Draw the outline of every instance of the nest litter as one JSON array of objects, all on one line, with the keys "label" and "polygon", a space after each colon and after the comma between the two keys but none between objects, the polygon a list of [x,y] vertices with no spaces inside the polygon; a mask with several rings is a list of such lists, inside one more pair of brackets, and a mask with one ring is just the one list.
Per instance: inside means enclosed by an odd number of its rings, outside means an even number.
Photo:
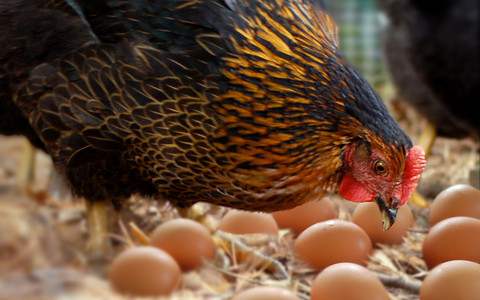
[{"label": "nest litter", "polygon": [[[85,257],[85,242],[87,238],[83,201],[61,201],[47,190],[51,166],[48,156],[37,152],[37,167],[34,181],[26,188],[17,188],[17,173],[23,139],[0,137],[0,229],[0,300],[13,299],[35,300],[52,299],[133,299],[113,292],[105,279],[105,265],[101,268],[89,264]],[[240,236],[217,232],[213,235],[218,249],[215,258],[205,263],[205,267],[183,274],[181,285],[176,292],[164,299],[228,299],[239,291],[251,286],[272,285],[285,287],[293,291],[302,299],[309,299],[310,285],[318,271],[309,268],[297,260],[291,249],[294,237],[289,230],[281,230],[278,238],[260,234]],[[402,244],[393,246],[380,245],[374,250],[367,265],[382,281],[389,291],[391,299],[405,300],[416,299],[422,281],[428,269],[421,257],[421,245],[427,230],[428,209],[412,207],[418,226],[410,231]],[[437,138],[428,161],[428,167],[422,178],[419,190],[429,201],[441,190],[452,184],[468,183],[468,172],[478,160],[474,144],[468,140],[456,141]],[[119,251],[126,246],[138,245],[142,242],[129,230],[128,221],[147,233],[166,220],[178,217],[177,212],[169,204],[133,197],[129,203],[129,213],[123,234],[117,237],[120,242]],[[195,208],[204,218],[203,223],[213,230],[226,209],[213,209],[209,204],[200,204]],[[340,200],[335,200],[339,218],[349,219],[353,208],[350,204]],[[412,132],[407,122],[404,127],[414,138],[419,132]]]}]

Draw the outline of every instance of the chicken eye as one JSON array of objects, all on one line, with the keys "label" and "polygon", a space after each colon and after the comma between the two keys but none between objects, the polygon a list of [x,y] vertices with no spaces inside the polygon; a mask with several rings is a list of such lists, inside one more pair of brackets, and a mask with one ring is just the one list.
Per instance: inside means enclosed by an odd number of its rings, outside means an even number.
[{"label": "chicken eye", "polygon": [[379,175],[386,176],[388,172],[387,164],[383,161],[382,160],[378,160],[374,162],[373,169],[375,173]]}]

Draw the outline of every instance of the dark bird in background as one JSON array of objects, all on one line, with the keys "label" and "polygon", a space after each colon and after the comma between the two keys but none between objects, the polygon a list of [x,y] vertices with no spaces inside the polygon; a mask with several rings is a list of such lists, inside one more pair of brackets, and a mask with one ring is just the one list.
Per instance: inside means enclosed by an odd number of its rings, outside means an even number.
[{"label": "dark bird in background", "polygon": [[453,138],[461,138],[470,137],[478,141],[480,140],[480,118],[478,104],[480,93],[479,75],[480,71],[479,58],[479,2],[475,0],[445,0],[439,1],[401,0],[377,0],[381,9],[385,12],[388,19],[388,24],[384,33],[384,49],[392,78],[398,89],[399,97],[409,103],[430,121],[436,128],[438,135]]},{"label": "dark bird in background", "polygon": [[[45,146],[59,172],[65,176],[75,194],[86,198],[90,206],[99,206],[107,200],[118,206],[132,194],[167,199],[176,206],[187,207],[199,201],[248,210],[271,211],[287,209],[337,191],[346,199],[357,202],[375,201],[381,210],[386,230],[394,223],[397,209],[409,199],[425,166],[423,149],[415,146],[390,115],[385,105],[369,84],[344,58],[338,48],[335,24],[320,0],[186,0],[132,1],[67,1],[78,16],[74,20],[83,21],[79,35],[90,32],[80,46],[59,57],[47,57],[30,70],[27,79],[16,87],[14,100]],[[26,1],[13,1],[20,6],[11,12],[2,0],[0,13],[15,18],[25,18],[21,5]],[[10,31],[12,35],[28,36],[24,29],[1,23],[1,31]],[[68,36],[58,34],[59,43],[68,43],[79,37],[73,29]],[[38,23],[52,21],[52,17],[30,14]],[[49,8],[50,13],[65,14],[61,9]]]}]

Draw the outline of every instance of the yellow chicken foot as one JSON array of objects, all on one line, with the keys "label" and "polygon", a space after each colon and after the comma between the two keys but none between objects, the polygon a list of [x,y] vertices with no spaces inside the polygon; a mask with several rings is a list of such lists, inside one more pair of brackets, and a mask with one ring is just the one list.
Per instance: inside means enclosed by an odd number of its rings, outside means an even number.
[{"label": "yellow chicken foot", "polygon": [[213,227],[210,217],[218,213],[221,207],[217,205],[200,206],[198,203],[194,205],[189,207],[182,208],[176,207],[179,216],[183,218],[187,218],[191,220],[195,221],[201,224],[211,231],[215,231],[216,228]]},{"label": "yellow chicken foot", "polygon": [[414,204],[419,207],[423,208],[431,206],[430,205],[430,204],[421,194],[416,191],[414,191],[414,192],[410,198],[409,202]]},{"label": "yellow chicken foot", "polygon": [[[433,123],[427,122],[423,131],[419,138],[417,145],[423,148],[425,152],[425,157],[429,157],[434,141],[437,136],[437,132],[436,128]],[[414,204],[419,207],[428,207],[430,204],[425,198],[416,191],[415,191],[410,198],[409,202]]]},{"label": "yellow chicken foot", "polygon": [[183,208],[179,207],[177,207],[177,211],[179,216],[182,218],[187,218],[196,221],[200,223],[204,220],[205,216],[206,215],[203,214],[198,210],[197,206],[193,205],[193,206]]},{"label": "yellow chicken foot", "polygon": [[19,170],[17,176],[19,187],[23,188],[27,187],[33,181],[34,173],[34,169],[36,149],[27,139],[25,139],[22,147],[22,151],[20,165]]},{"label": "yellow chicken foot", "polygon": [[425,153],[425,157],[429,157],[431,149],[434,142],[437,136],[437,130],[434,124],[430,122],[427,122],[424,129],[421,134],[418,141],[417,145],[418,145],[424,149]]},{"label": "yellow chicken foot", "polygon": [[105,258],[106,255],[111,252],[111,247],[110,240],[108,236],[107,211],[107,205],[106,201],[86,201],[86,211],[88,226],[89,236],[87,244],[87,251],[89,258],[94,260],[97,259]]}]

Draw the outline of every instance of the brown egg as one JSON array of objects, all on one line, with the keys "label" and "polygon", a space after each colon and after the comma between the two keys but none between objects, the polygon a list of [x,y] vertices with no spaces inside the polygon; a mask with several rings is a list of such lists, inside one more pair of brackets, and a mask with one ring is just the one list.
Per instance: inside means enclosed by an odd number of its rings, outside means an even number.
[{"label": "brown egg", "polygon": [[431,228],[424,240],[422,250],[424,259],[428,266],[431,268],[443,262],[454,260],[467,260],[475,262],[480,262],[480,220],[475,218],[467,217],[452,217],[439,222]]},{"label": "brown egg", "polygon": [[476,300],[480,299],[480,264],[469,261],[461,260],[453,260],[441,264],[437,266],[429,272],[424,280],[420,290],[420,300]]},{"label": "brown egg", "polygon": [[299,300],[301,299],[289,290],[284,288],[272,286],[262,286],[260,287],[256,287],[245,290],[234,296],[231,300]]},{"label": "brown egg", "polygon": [[399,244],[403,242],[403,237],[407,236],[407,229],[412,227],[414,224],[414,217],[409,207],[405,205],[400,208],[397,214],[396,221],[392,227],[386,231],[383,230],[380,211],[377,204],[372,202],[358,204],[354,211],[352,218],[352,221],[363,229],[367,233],[374,244],[378,243],[385,244]]},{"label": "brown egg", "polygon": [[153,232],[151,238],[151,245],[158,248],[162,249],[171,255],[177,262],[183,271],[193,269],[203,265],[203,259],[212,259],[215,253],[215,248],[213,240],[208,230],[200,224],[194,221],[187,219],[173,219],[158,226]]},{"label": "brown egg", "polygon": [[343,300],[389,300],[389,295],[385,288],[378,278],[370,271],[364,267],[353,263],[337,263],[326,268],[316,276],[312,284],[310,300],[324,300],[328,299]]},{"label": "brown egg", "polygon": [[364,264],[368,259],[368,257],[372,250],[372,246],[369,236],[357,225],[350,222],[339,220],[330,220],[314,224],[302,232],[295,241],[293,247],[299,258],[310,265],[314,269],[322,269],[330,265],[341,262],[351,262],[360,264]]},{"label": "brown egg", "polygon": [[278,235],[278,226],[271,214],[250,212],[238,210],[230,210],[223,217],[218,225],[218,229],[225,232],[236,234],[245,234],[260,233]]},{"label": "brown egg", "polygon": [[123,294],[135,296],[158,296],[167,295],[174,291],[180,282],[181,276],[181,272],[180,268],[174,259],[169,254],[164,251],[154,247],[143,246],[127,249],[114,259],[108,270],[108,278],[111,285],[115,290]]},{"label": "brown egg", "polygon": [[331,200],[325,198],[319,201],[312,201],[288,210],[275,212],[272,215],[280,228],[290,228],[294,234],[297,235],[310,226],[316,223],[330,219],[334,219],[336,217],[336,213],[333,207]]},{"label": "brown egg", "polygon": [[454,185],[440,192],[434,200],[430,208],[429,220],[431,227],[440,221],[450,217],[461,216],[468,216],[480,219],[480,191],[471,186],[463,184],[457,184],[459,185]]}]

